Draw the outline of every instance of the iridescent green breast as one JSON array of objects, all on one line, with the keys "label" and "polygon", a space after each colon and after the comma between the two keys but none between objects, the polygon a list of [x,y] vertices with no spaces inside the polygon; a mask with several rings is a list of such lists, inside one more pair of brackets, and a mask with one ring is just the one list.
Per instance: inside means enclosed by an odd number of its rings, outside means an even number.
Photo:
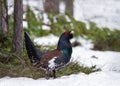
[{"label": "iridescent green breast", "polygon": [[67,57],[71,58],[71,52],[69,50],[65,49],[62,50],[62,51]]}]

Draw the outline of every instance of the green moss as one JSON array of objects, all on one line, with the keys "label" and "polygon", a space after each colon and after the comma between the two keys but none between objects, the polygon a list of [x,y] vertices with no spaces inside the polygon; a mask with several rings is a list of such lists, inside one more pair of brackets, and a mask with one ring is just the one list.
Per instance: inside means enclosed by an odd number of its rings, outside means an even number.
[{"label": "green moss", "polygon": [[[42,26],[43,18],[44,17],[36,17],[32,10],[31,10],[29,6],[27,8],[26,15],[26,19],[28,24],[28,28],[25,29],[25,31],[26,31],[31,35],[40,36],[44,36],[49,34],[49,31],[47,30],[43,30]],[[42,16],[42,15],[41,14],[41,16]]]}]

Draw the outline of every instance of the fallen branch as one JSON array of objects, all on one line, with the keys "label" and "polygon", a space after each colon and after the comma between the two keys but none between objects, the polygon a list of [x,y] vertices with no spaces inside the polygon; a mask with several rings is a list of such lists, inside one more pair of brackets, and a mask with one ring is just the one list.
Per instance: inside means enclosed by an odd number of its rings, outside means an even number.
[{"label": "fallen branch", "polygon": [[24,62],[25,63],[23,59],[15,54],[16,53],[11,53],[7,54],[0,52],[0,57],[2,57],[6,59],[3,63],[5,64],[9,62],[11,58],[13,58],[14,57],[19,59],[22,65],[23,64],[24,66]]},{"label": "fallen branch", "polygon": [[0,57],[4,57],[7,58],[9,56],[0,52]]}]

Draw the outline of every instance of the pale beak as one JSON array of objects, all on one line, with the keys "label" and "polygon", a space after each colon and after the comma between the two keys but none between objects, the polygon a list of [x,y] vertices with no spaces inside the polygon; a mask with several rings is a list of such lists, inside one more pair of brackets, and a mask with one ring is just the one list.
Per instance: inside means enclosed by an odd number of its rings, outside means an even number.
[{"label": "pale beak", "polygon": [[69,32],[72,34],[74,34],[74,31]]}]

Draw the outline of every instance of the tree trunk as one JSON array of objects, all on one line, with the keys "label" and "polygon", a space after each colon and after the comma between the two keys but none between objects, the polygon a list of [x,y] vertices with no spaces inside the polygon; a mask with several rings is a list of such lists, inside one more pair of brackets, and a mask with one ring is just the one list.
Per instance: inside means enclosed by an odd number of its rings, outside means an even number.
[{"label": "tree trunk", "polygon": [[0,35],[2,32],[2,1],[0,1]]},{"label": "tree trunk", "polygon": [[45,0],[44,9],[45,7],[45,12],[49,13],[53,13],[51,12],[55,13],[59,13],[59,4],[60,0]]},{"label": "tree trunk", "polygon": [[45,12],[49,13],[56,12],[54,13],[59,13],[59,5],[60,1],[64,1],[66,6],[66,12],[71,13],[69,14],[73,15],[73,1],[75,0],[45,0],[44,9],[45,7]]},{"label": "tree trunk", "polygon": [[71,13],[69,14],[73,15],[73,0],[65,0],[66,8],[66,12]]},{"label": "tree trunk", "polygon": [[8,29],[8,11],[7,4],[7,0],[0,0],[0,29],[1,33],[0,34],[7,35]]},{"label": "tree trunk", "polygon": [[12,51],[17,53],[17,55],[19,55],[21,57],[23,45],[22,37],[23,27],[22,21],[23,19],[23,0],[14,0],[14,35],[13,40]]}]

